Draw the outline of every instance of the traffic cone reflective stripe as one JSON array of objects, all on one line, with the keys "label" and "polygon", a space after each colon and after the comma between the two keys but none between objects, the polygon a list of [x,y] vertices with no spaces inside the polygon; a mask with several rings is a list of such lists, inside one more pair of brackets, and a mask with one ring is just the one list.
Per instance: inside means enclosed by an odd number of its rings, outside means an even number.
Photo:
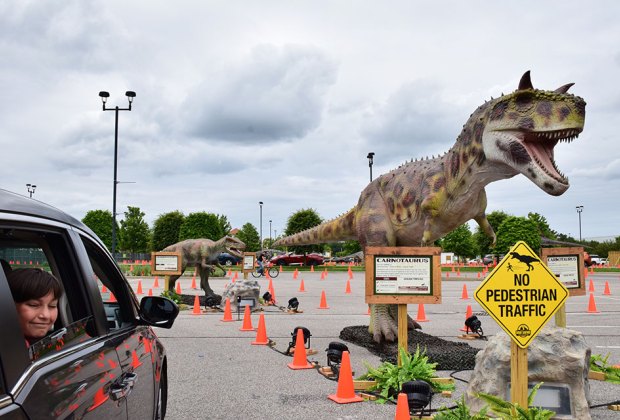
[{"label": "traffic cone reflective stripe", "polygon": [[587,312],[590,313],[599,313],[601,312],[597,310],[596,304],[593,293],[590,293],[588,309]]},{"label": "traffic cone reflective stripe", "polygon": [[347,403],[360,402],[364,400],[359,395],[355,394],[349,353],[347,350],[342,353],[342,359],[340,369],[336,394],[329,395],[328,398],[331,400],[341,404]]},{"label": "traffic cone reflective stripe", "polygon": [[329,309],[329,307],[326,302],[326,295],[324,290],[323,290],[321,295],[320,306],[319,305],[318,309]]},{"label": "traffic cone reflective stripe", "polygon": [[303,332],[300,327],[297,331],[293,361],[293,362],[286,365],[290,368],[294,370],[305,369],[312,369],[313,367],[307,360],[305,345],[304,337]]},{"label": "traffic cone reflective stripe", "polygon": [[238,330],[243,331],[254,331],[252,324],[250,306],[246,304],[244,312],[243,324],[241,328]]},{"label": "traffic cone reflective stripe", "polygon": [[220,320],[223,322],[230,322],[234,321],[232,317],[231,307],[231,303],[229,298],[227,298],[225,304],[224,317]]},{"label": "traffic cone reflective stripe", "polygon": [[260,313],[257,333],[255,341],[250,344],[255,345],[267,345],[269,342],[269,340],[266,333],[266,328],[265,324],[264,313]]},{"label": "traffic cone reflective stripe", "polygon": [[408,399],[407,394],[401,392],[398,394],[396,411],[395,415],[394,420],[411,420],[411,415],[409,410]]},{"label": "traffic cone reflective stripe", "polygon": [[202,314],[200,307],[199,297],[200,296],[196,295],[194,300],[192,314],[194,315],[198,315]]},{"label": "traffic cone reflective stripe", "polygon": [[461,299],[464,300],[468,300],[469,298],[466,284],[463,284],[462,294]]},{"label": "traffic cone reflective stripe", "polygon": [[425,313],[424,303],[419,303],[418,306],[418,312],[416,320],[418,322],[426,322],[430,321],[426,318]]}]

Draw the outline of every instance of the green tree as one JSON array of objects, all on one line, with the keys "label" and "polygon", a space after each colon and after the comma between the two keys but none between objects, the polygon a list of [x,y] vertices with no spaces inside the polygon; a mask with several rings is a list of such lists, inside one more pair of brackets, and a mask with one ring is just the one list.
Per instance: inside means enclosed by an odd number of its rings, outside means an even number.
[{"label": "green tree", "polygon": [[[302,209],[294,213],[289,217],[285,231],[286,236],[300,232],[318,225],[322,222],[322,219],[314,209]],[[297,246],[289,247],[293,252],[297,253],[322,252],[323,246],[321,245],[308,245],[304,246]]]},{"label": "green tree", "polygon": [[218,223],[223,233],[223,235],[221,236],[228,235],[229,233],[232,229],[232,227],[227,218],[227,216],[223,215],[216,215],[217,217]]},{"label": "green tree", "polygon": [[470,258],[475,256],[473,237],[471,232],[467,223],[465,223],[443,237],[441,241],[441,246],[445,252],[453,252],[458,257],[459,261],[463,258]]},{"label": "green tree", "polygon": [[537,224],[530,219],[524,217],[508,216],[499,227],[497,231],[497,243],[495,250],[497,253],[504,254],[518,241],[525,241],[534,252],[538,253],[541,245],[541,238],[539,233]]},{"label": "green tree", "polygon": [[181,211],[173,211],[161,215],[154,221],[152,241],[152,249],[157,251],[162,250],[166,247],[179,241],[179,233],[185,217]]},{"label": "green tree", "polygon": [[260,241],[259,234],[256,228],[250,223],[245,223],[242,227],[237,234],[236,237],[240,240],[246,244],[246,251],[251,252],[255,252],[260,250]]},{"label": "green tree", "polygon": [[124,213],[125,219],[120,221],[119,240],[119,248],[124,251],[136,253],[149,251],[148,247],[150,236],[149,226],[144,219],[145,214],[137,207],[128,206],[128,210]]},{"label": "green tree", "polygon": [[180,229],[179,236],[180,241],[188,239],[198,239],[202,238],[214,240],[215,241],[221,239],[227,232],[224,231],[221,221],[216,214],[205,212],[197,212],[195,213],[190,213],[185,219]]},{"label": "green tree", "polygon": [[89,210],[81,221],[92,230],[102,241],[109,250],[111,249],[112,241],[112,228],[113,220],[111,211],[107,210]]},{"label": "green tree", "polygon": [[351,240],[349,241],[345,241],[343,245],[343,256],[351,255],[352,254],[357,252],[362,251],[361,245],[360,245],[359,241],[355,240]]},{"label": "green tree", "polygon": [[[478,255],[483,256],[490,253],[498,251],[491,249],[491,240],[478,226],[473,236],[473,240],[475,245],[475,251]],[[487,215],[487,219],[497,235],[498,229],[501,224],[509,215],[502,211],[493,211]]]},{"label": "green tree", "polygon": [[555,240],[557,237],[556,233],[550,228],[547,221],[545,217],[537,213],[530,212],[528,214],[528,218],[536,223],[540,235],[545,237],[549,239]]}]

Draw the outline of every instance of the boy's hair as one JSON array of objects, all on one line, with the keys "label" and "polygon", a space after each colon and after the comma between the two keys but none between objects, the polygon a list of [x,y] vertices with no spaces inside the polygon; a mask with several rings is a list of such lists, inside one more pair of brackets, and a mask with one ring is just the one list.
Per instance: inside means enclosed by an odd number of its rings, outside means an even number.
[{"label": "boy's hair", "polygon": [[12,270],[7,276],[8,283],[15,302],[20,303],[33,299],[39,299],[51,292],[56,299],[60,298],[63,292],[62,287],[58,279],[51,274],[41,269],[35,268],[20,269]]}]

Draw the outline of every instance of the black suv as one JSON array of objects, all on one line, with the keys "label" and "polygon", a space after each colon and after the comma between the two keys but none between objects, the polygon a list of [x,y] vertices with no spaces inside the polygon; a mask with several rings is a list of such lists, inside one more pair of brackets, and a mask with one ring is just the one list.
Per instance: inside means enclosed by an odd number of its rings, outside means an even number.
[{"label": "black suv", "polygon": [[[0,274],[0,419],[105,419],[162,419],[165,415],[167,395],[167,365],[165,349],[151,326],[170,328],[178,314],[178,307],[170,300],[159,297],[145,297],[139,302],[119,268],[102,243],[89,228],[60,210],[20,195],[0,189],[0,259],[7,263]],[[37,267],[50,272],[61,281],[64,292],[58,303],[58,318],[51,332],[39,341],[28,345],[20,328],[17,312],[5,274],[12,270]]]}]

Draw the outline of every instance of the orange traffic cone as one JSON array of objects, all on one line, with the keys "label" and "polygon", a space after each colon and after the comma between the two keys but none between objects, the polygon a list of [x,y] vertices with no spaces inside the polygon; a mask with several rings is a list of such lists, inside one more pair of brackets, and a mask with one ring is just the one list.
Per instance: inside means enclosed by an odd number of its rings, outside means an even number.
[{"label": "orange traffic cone", "polygon": [[102,405],[104,403],[109,399],[108,395],[104,393],[104,387],[101,387],[95,394],[93,401],[93,404],[89,407],[88,407],[87,411],[91,411]]},{"label": "orange traffic cone", "polygon": [[327,268],[325,266],[323,273],[324,271],[324,278],[327,278],[328,274]]},{"label": "orange traffic cone", "polygon": [[230,322],[234,321],[232,317],[231,306],[230,300],[231,299],[227,298],[225,304],[224,317],[220,320],[223,322]]},{"label": "orange traffic cone", "polygon": [[314,265],[311,265],[310,268],[310,272],[314,272],[315,270],[314,269]]},{"label": "orange traffic cone", "polygon": [[202,314],[200,307],[199,295],[196,295],[194,301],[192,314],[194,315],[198,315]]},{"label": "orange traffic cone", "polygon": [[324,290],[323,290],[321,295],[320,306],[319,305],[318,309],[329,309],[329,307],[326,302],[326,295]]},{"label": "orange traffic cone", "polygon": [[141,280],[138,281],[137,289],[136,293],[139,295],[143,294],[142,285]]},{"label": "orange traffic cone", "polygon": [[323,272],[321,272],[320,280],[324,280],[325,277],[325,273]]},{"label": "orange traffic cone", "polygon": [[149,296],[153,296],[153,293],[151,288],[149,288],[148,293],[147,295]]},{"label": "orange traffic cone", "polygon": [[303,330],[299,328],[296,336],[294,353],[293,358],[293,362],[286,365],[291,369],[295,370],[304,369],[309,369],[314,368],[307,360],[305,344]]},{"label": "orange traffic cone", "polygon": [[354,386],[350,361],[349,351],[344,351],[342,354],[342,358],[336,394],[328,395],[329,399],[340,404],[358,402],[364,401],[361,397],[354,392]]},{"label": "orange traffic cone", "polygon": [[131,365],[134,369],[142,365],[142,362],[140,362],[137,354],[135,350],[133,350],[132,355],[132,363]]},{"label": "orange traffic cone", "polygon": [[418,322],[426,322],[430,321],[426,318],[425,313],[424,303],[419,303],[418,306],[418,312],[416,320]]},{"label": "orange traffic cone", "polygon": [[409,410],[408,399],[407,394],[401,392],[398,395],[396,411],[395,415],[394,420],[411,420],[411,415]]},{"label": "orange traffic cone", "polygon": [[196,282],[196,278],[194,275],[192,278],[191,289],[197,289]]},{"label": "orange traffic cone", "polygon": [[282,273],[283,269],[282,267],[284,266],[280,265],[279,268],[279,272]]},{"label": "orange traffic cone", "polygon": [[462,294],[461,299],[464,300],[469,300],[469,298],[466,284],[463,284]]},{"label": "orange traffic cone", "polygon": [[352,271],[349,271],[348,273],[348,277],[349,279],[353,279],[353,275]]},{"label": "orange traffic cone", "polygon": [[266,333],[266,328],[265,324],[264,313],[261,312],[259,319],[258,328],[256,337],[255,341],[250,344],[255,345],[267,345],[269,342],[269,340]]},{"label": "orange traffic cone", "polygon": [[604,295],[611,295],[610,288],[607,280],[605,283],[605,288],[603,294]]},{"label": "orange traffic cone", "polygon": [[588,290],[589,292],[593,292],[595,291],[593,281],[591,277],[589,281],[589,286]]},{"label": "orange traffic cone", "polygon": [[158,276],[155,276],[154,281],[154,283],[152,287],[154,288],[158,288],[160,287],[159,285]]},{"label": "orange traffic cone", "polygon": [[245,308],[243,322],[243,323],[242,327],[238,330],[243,331],[254,331],[252,324],[250,308],[250,306],[246,304]]},{"label": "orange traffic cone", "polygon": [[180,286],[180,281],[178,282],[176,282],[176,290],[175,290],[178,295],[182,294],[181,285]]},{"label": "orange traffic cone", "polygon": [[587,312],[590,313],[599,313],[601,312],[597,310],[596,304],[593,293],[590,293],[588,309]]},{"label": "orange traffic cone", "polygon": [[238,278],[238,273],[236,270],[233,275],[233,277],[232,281],[235,282]]},{"label": "orange traffic cone", "polygon": [[367,315],[371,315],[371,312],[370,305],[366,305],[368,306],[367,313]]},{"label": "orange traffic cone", "polygon": [[[471,305],[467,305],[466,313],[465,318],[466,320],[473,315],[473,313]],[[468,332],[469,330],[465,325],[464,327],[459,330],[462,331]]]},{"label": "orange traffic cone", "polygon": [[460,277],[461,274],[460,269],[460,267],[457,271],[457,277]]},{"label": "orange traffic cone", "polygon": [[446,278],[449,278],[450,276],[450,272],[446,272]]},{"label": "orange traffic cone", "polygon": [[477,274],[477,278],[480,279],[481,278],[481,274],[480,270]]},{"label": "orange traffic cone", "polygon": [[298,273],[299,273],[297,268],[295,268],[295,270],[293,274],[293,279],[297,279],[298,277]]},{"label": "orange traffic cone", "polygon": [[350,280],[347,280],[346,286],[345,289],[345,294],[351,294],[351,291]]},{"label": "orange traffic cone", "polygon": [[304,279],[302,278],[300,283],[299,290],[297,291],[301,292],[305,292],[305,288]]}]

